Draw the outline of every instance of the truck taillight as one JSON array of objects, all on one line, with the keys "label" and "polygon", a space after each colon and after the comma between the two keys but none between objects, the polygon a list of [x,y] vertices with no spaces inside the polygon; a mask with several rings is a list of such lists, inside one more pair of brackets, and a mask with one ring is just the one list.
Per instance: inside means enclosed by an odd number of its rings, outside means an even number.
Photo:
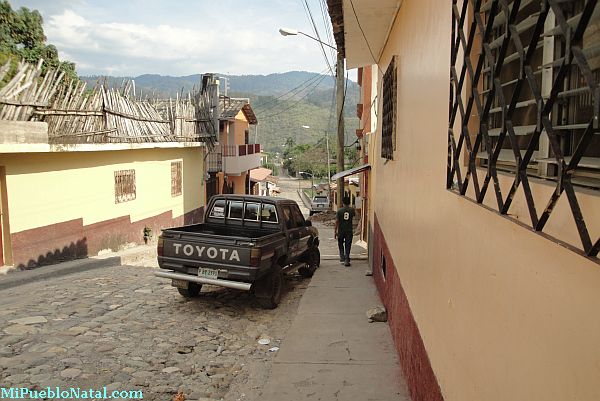
[{"label": "truck taillight", "polygon": [[163,238],[159,237],[157,245],[157,255],[159,256],[163,256],[163,252],[164,242]]},{"label": "truck taillight", "polygon": [[253,267],[257,267],[261,264],[260,263],[262,255],[262,251],[261,248],[252,248],[250,252],[250,266]]}]

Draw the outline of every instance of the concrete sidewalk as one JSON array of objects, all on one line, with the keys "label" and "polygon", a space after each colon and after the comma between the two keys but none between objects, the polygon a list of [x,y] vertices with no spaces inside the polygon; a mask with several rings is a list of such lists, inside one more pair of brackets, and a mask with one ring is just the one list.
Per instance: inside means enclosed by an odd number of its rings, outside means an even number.
[{"label": "concrete sidewalk", "polygon": [[[302,299],[296,316],[273,363],[271,374],[261,397],[261,401],[330,400],[359,401],[410,400],[387,323],[368,323],[365,310],[381,304],[372,277],[364,276],[369,264],[364,260],[352,260],[352,267],[345,267],[336,260],[322,260],[321,267],[317,270]],[[322,242],[322,253],[334,253],[336,244],[326,240]],[[322,238],[326,238],[329,230],[320,228]]]}]

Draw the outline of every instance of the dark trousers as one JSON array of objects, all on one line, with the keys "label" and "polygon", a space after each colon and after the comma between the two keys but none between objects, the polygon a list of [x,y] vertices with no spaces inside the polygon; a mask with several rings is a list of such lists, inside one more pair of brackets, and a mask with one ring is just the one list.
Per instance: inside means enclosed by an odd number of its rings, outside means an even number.
[{"label": "dark trousers", "polygon": [[353,236],[353,232],[342,232],[338,234],[338,244],[340,260],[346,261],[350,261],[350,253],[352,242]]}]

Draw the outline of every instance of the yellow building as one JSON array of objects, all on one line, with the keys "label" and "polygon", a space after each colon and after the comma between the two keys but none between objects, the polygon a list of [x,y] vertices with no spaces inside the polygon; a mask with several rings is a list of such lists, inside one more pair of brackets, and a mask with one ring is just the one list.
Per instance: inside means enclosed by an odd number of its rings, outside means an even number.
[{"label": "yellow building", "polygon": [[479,401],[534,400],[600,400],[600,348],[598,344],[600,321],[594,317],[600,306],[600,274],[598,252],[600,245],[600,147],[598,119],[600,61],[594,49],[599,45],[595,0],[517,2],[461,0],[327,0],[338,49],[344,54],[348,69],[373,66],[375,87],[372,105],[363,104],[363,114],[369,107],[376,110],[377,126],[369,138],[369,201],[371,261],[375,281],[388,312],[389,324],[413,400]]},{"label": "yellow building", "polygon": [[161,228],[197,222],[201,220],[205,203],[204,159],[205,147],[201,142],[163,142],[96,144],[48,145],[47,123],[0,121],[0,170],[2,226],[0,263],[17,267],[33,267],[71,259],[95,255],[103,249],[117,249],[127,243],[143,243],[145,233],[157,236]]}]

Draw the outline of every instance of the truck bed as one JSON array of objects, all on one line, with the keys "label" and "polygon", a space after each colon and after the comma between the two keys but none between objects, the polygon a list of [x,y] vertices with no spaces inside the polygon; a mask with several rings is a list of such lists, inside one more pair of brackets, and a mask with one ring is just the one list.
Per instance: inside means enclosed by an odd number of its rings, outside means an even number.
[{"label": "truck bed", "polygon": [[249,227],[231,226],[217,225],[205,223],[191,225],[173,228],[162,230],[166,234],[194,234],[226,237],[232,239],[258,240],[270,235],[279,233],[278,227],[270,228],[261,228]]}]

